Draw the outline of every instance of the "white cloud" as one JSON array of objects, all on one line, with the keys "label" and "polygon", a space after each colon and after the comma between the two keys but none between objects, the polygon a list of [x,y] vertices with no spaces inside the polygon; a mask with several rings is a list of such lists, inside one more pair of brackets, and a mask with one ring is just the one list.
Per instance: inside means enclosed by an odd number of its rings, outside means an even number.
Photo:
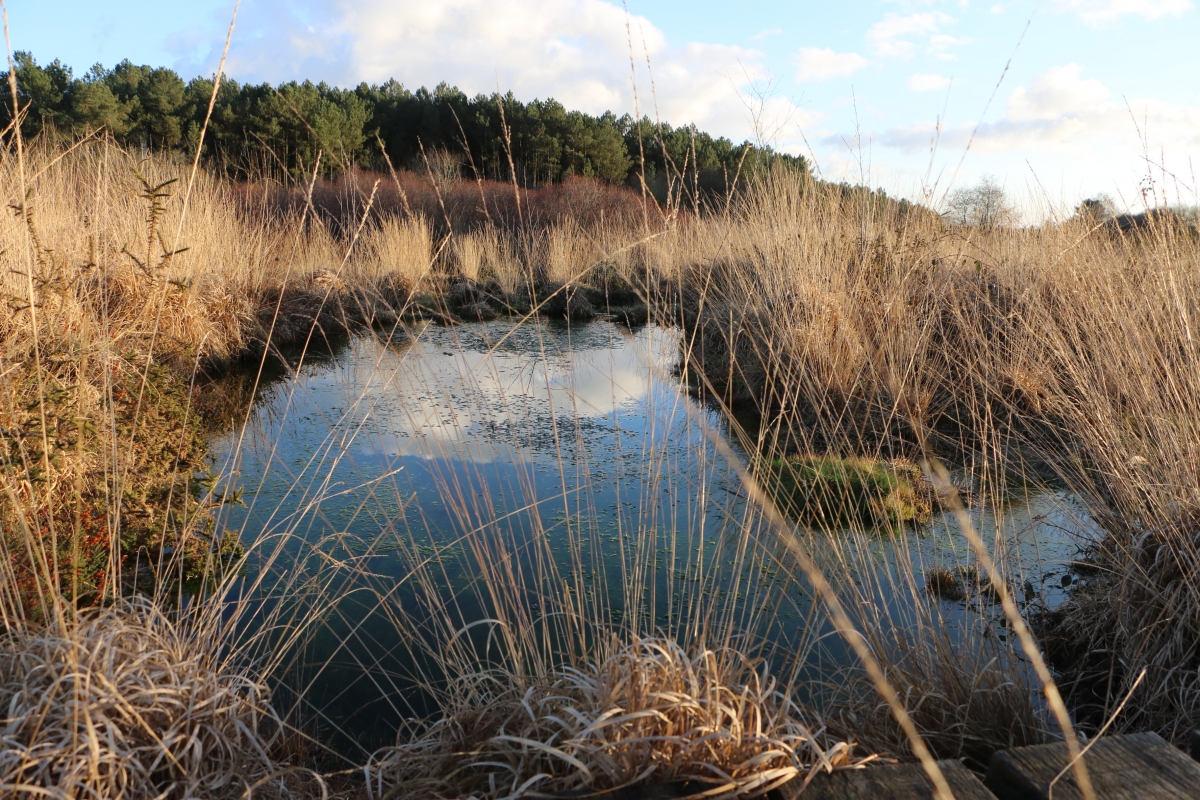
[{"label": "white cloud", "polygon": [[950,48],[964,45],[973,42],[974,38],[964,37],[956,37],[944,34],[935,34],[930,37],[925,53],[939,60],[957,60],[957,55],[948,52]]},{"label": "white cloud", "polygon": [[918,73],[910,76],[907,82],[908,87],[913,91],[921,92],[934,91],[946,88],[950,85],[950,79],[944,76],[936,74],[922,74]]},{"label": "white cloud", "polygon": [[889,13],[866,32],[866,39],[871,45],[875,54],[880,57],[910,58],[917,51],[918,45],[913,39],[928,39],[939,31],[941,26],[954,20],[942,12],[923,12],[905,16]]},{"label": "white cloud", "polygon": [[1155,19],[1165,16],[1179,16],[1193,7],[1193,0],[1054,0],[1054,4],[1062,10],[1074,12],[1087,21],[1093,23],[1109,22],[1123,16],[1140,16],[1147,19]]},{"label": "white cloud", "polygon": [[1051,68],[1035,78],[1028,87],[1017,87],[1011,92],[1004,118],[1011,121],[1058,120],[1088,115],[1109,107],[1110,91],[1097,79],[1083,79],[1081,67],[1073,62],[1066,65]]},{"label": "white cloud", "polygon": [[863,57],[854,52],[838,53],[828,48],[801,48],[794,57],[794,62],[797,67],[796,81],[821,80],[836,77],[847,77],[870,63]]},{"label": "white cloud", "polygon": [[[980,153],[1045,152],[1068,153],[1081,158],[1085,149],[1101,158],[1142,152],[1139,136],[1144,136],[1151,151],[1185,157],[1200,151],[1200,108],[1174,105],[1157,99],[1135,99],[1126,104],[1113,98],[1110,91],[1097,79],[1083,77],[1081,66],[1072,63],[1052,68],[1010,93],[1002,118],[980,125],[971,148]],[[928,149],[932,125],[892,128],[882,136],[883,143],[912,153]],[[966,146],[975,125],[967,124],[946,130],[941,137],[942,147],[959,148]]]},{"label": "white cloud", "polygon": [[[227,70],[233,78],[274,81],[297,79],[323,80],[345,86],[394,78],[411,89],[448,82],[471,94],[511,90],[522,99],[554,97],[569,107],[591,112],[634,112],[630,48],[631,37],[641,112],[680,124],[692,122],[711,132],[737,137],[754,135],[753,115],[743,98],[753,95],[753,85],[766,82],[762,52],[738,46],[693,42],[673,47],[660,29],[644,17],[628,17],[621,6],[604,0],[442,0],[436,3],[398,4],[391,0],[261,0],[247,7],[237,29]],[[798,124],[812,124],[819,116],[778,97],[766,103],[769,113],[793,117]],[[648,73],[647,58],[653,71],[653,91]]]}]

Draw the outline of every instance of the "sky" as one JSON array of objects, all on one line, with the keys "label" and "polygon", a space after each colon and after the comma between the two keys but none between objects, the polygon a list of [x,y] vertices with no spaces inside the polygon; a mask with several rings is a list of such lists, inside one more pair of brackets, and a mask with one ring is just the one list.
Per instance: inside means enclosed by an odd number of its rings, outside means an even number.
[{"label": "sky", "polygon": [[[737,140],[749,139],[809,157],[822,177],[883,188],[890,194],[937,206],[948,192],[993,175],[1032,218],[1069,212],[1081,199],[1105,193],[1123,209],[1139,210],[1147,202],[1198,203],[1200,161],[1200,13],[1194,0],[887,0],[850,3],[686,0],[464,0],[241,0],[225,70],[236,81],[312,80],[347,86],[395,78],[411,89],[446,82],[473,93],[511,90],[522,100],[551,97],[588,113],[641,113]],[[109,66],[121,60],[173,67],[186,78],[216,71],[233,9],[232,0],[118,0],[6,0],[12,49],[31,51],[40,64],[58,58],[81,74],[96,62]]]}]

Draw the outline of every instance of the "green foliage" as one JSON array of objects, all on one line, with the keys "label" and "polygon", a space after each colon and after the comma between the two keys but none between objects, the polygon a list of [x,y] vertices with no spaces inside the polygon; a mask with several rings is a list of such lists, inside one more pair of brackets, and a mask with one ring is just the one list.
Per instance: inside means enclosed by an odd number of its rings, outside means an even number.
[{"label": "green foliage", "polygon": [[[597,116],[569,110],[553,98],[522,103],[510,93],[470,96],[448,84],[411,91],[395,80],[348,90],[322,83],[246,84],[223,80],[204,143],[209,163],[238,178],[283,172],[298,177],[311,172],[320,152],[325,174],[356,166],[384,168],[385,156],[395,165],[420,165],[431,152],[462,154],[462,169],[474,169],[482,176],[536,186],[582,175],[617,184],[633,180],[645,164],[646,175],[660,182],[665,174],[691,176],[693,188],[724,188],[738,174],[745,175],[767,164],[780,163],[804,171],[804,159],[706,134],[693,126],[677,128],[610,112]],[[80,79],[57,60],[42,68],[28,52],[15,53],[21,103],[29,108],[21,131],[28,137],[42,132],[68,138],[89,130],[104,129],[125,145],[194,149],[208,109],[213,80],[200,77],[186,83],[172,70],[122,62],[109,71],[98,64]],[[0,107],[0,122],[11,120],[12,109]]]},{"label": "green foliage", "polygon": [[124,135],[132,140],[158,147],[171,147],[180,143],[184,132],[184,121],[182,114],[185,85],[178,75],[169,69],[134,65],[126,59],[108,73],[104,73],[99,81],[109,88],[124,114],[126,127]]},{"label": "green foliage", "polygon": [[[29,136],[46,127],[69,127],[72,119],[71,108],[71,91],[76,82],[71,69],[57,60],[44,67],[39,67],[30,54],[18,50],[14,55],[18,86],[18,101],[22,108],[28,110],[22,125],[23,134]],[[12,121],[12,110],[5,102],[0,110],[0,121],[5,127]],[[3,75],[7,84],[8,72]]]},{"label": "green foliage", "polygon": [[891,527],[908,523],[929,522],[936,494],[924,479],[918,466],[905,462],[891,462],[860,458],[839,458],[831,456],[800,456],[787,459],[772,459],[762,471],[763,484],[781,510],[808,524],[824,527],[860,525],[868,527]]},{"label": "green foliage", "polygon": [[100,81],[83,81],[74,88],[72,94],[72,130],[104,128],[117,137],[124,137],[129,131],[128,119],[129,109],[122,105],[109,86]]},{"label": "green foliage", "polygon": [[[106,407],[85,400],[95,392],[70,384],[51,370],[39,374],[34,360],[12,366],[1,385],[7,400],[0,415],[0,455],[7,476],[26,476],[16,483],[20,506],[0,501],[0,521],[28,608],[36,607],[37,586],[49,565],[61,581],[60,592],[81,602],[92,602],[112,592],[109,556],[116,551],[125,580],[143,581],[146,577],[131,570],[136,565],[144,567],[179,552],[177,577],[191,581],[213,566],[211,559],[230,555],[237,539],[218,535],[209,512],[215,502],[236,502],[236,496],[214,501],[205,475],[207,447],[197,414],[191,410],[187,383],[169,367],[152,364],[142,376],[143,362],[130,356],[115,361],[107,370],[112,400]],[[30,550],[19,544],[26,528],[40,547]],[[114,476],[113,446],[121,453]],[[66,363],[70,353],[58,353],[54,360]],[[100,376],[75,376],[75,380],[97,380]]]}]

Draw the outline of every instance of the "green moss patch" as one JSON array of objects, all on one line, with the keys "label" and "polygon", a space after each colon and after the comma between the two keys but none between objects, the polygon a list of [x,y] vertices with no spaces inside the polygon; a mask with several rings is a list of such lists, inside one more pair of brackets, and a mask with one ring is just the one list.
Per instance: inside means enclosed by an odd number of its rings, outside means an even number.
[{"label": "green moss patch", "polygon": [[773,459],[759,472],[762,483],[781,511],[809,525],[832,528],[858,525],[868,527],[893,527],[905,524],[924,524],[930,520],[937,494],[923,476],[919,467],[908,462],[807,455]]}]

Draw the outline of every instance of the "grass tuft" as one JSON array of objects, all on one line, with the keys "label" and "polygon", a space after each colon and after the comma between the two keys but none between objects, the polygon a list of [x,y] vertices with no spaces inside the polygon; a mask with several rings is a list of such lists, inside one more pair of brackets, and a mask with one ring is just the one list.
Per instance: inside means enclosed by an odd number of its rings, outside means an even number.
[{"label": "grass tuft", "polygon": [[[248,671],[226,669],[219,662],[220,649],[145,599],[87,611],[64,626],[10,630],[0,646],[0,707],[6,712],[0,728],[0,784],[6,797],[102,798],[242,798],[250,786],[281,771],[277,752],[285,741],[285,726],[270,706],[268,689]],[[283,779],[259,785],[256,796],[290,796]]]},{"label": "grass tuft", "polygon": [[599,791],[667,781],[692,781],[714,796],[759,796],[801,774],[859,763],[850,744],[831,737],[820,722],[802,711],[765,668],[732,649],[684,648],[671,639],[645,638],[612,649],[611,655],[535,678],[485,671],[452,681],[445,694],[442,717],[431,723],[415,723],[402,731],[399,745],[376,752],[365,769],[371,798],[421,798],[435,796],[518,796],[526,792]]}]

